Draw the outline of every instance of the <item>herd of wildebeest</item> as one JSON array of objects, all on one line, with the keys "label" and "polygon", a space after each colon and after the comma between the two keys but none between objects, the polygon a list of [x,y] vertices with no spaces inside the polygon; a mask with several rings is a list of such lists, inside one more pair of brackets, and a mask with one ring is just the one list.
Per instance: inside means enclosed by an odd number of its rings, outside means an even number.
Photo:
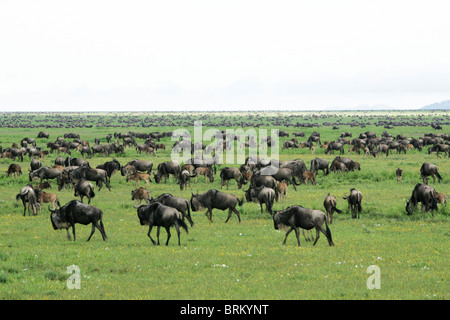
[{"label": "herd of wildebeest", "polygon": [[[127,181],[134,181],[136,186],[131,195],[141,225],[149,225],[148,237],[156,245],[150,233],[153,226],[157,227],[158,245],[160,227],[165,228],[168,234],[166,245],[170,242],[170,227],[175,226],[180,246],[180,227],[189,232],[185,219],[194,226],[190,212],[204,210],[208,219],[212,222],[212,209],[228,210],[227,223],[234,212],[241,222],[240,212],[236,209],[246,201],[259,203],[262,213],[264,204],[266,211],[272,215],[275,229],[282,227],[287,229],[284,244],[290,231],[295,231],[299,246],[299,235],[302,228],[305,239],[309,240],[309,233],[305,234],[305,230],[316,229],[315,245],[322,231],[331,247],[333,243],[328,224],[332,224],[334,212],[342,213],[336,206],[336,198],[328,194],[324,201],[325,213],[318,209],[308,209],[296,204],[278,212],[273,210],[274,201],[281,201],[290,185],[295,189],[303,183],[316,183],[315,178],[320,170],[325,174],[361,170],[360,164],[348,157],[351,153],[362,154],[370,157],[389,156],[392,152],[405,153],[412,149],[434,153],[439,157],[450,157],[450,135],[434,132],[416,139],[402,135],[393,136],[385,131],[379,137],[373,132],[367,131],[354,138],[350,132],[342,132],[339,138],[334,141],[321,141],[319,132],[313,132],[306,141],[298,142],[299,138],[305,136],[303,132],[295,132],[293,138],[284,141],[279,148],[285,149],[308,148],[313,154],[316,148],[323,148],[326,154],[339,153],[331,163],[318,157],[311,161],[309,170],[301,159],[285,161],[248,156],[240,167],[225,167],[219,163],[213,153],[211,157],[203,156],[206,152],[204,143],[194,144],[182,136],[169,148],[179,148],[183,145],[190,145],[192,157],[183,164],[173,161],[164,161],[155,166],[151,160],[136,159],[122,164],[115,158],[94,168],[90,166],[89,159],[98,154],[106,156],[125,153],[126,149],[132,147],[140,154],[155,155],[158,150],[167,148],[159,139],[172,137],[172,132],[137,133],[133,132],[108,134],[105,145],[96,138],[93,145],[81,139],[78,133],[67,133],[53,141],[49,141],[45,147],[37,147],[35,138],[26,137],[9,147],[0,148],[1,157],[13,159],[7,171],[8,176],[22,174],[22,166],[26,156],[30,158],[29,183],[16,195],[16,201],[21,200],[24,208],[23,215],[37,215],[44,203],[49,203],[48,209],[51,213],[51,222],[54,229],[66,229],[70,239],[69,227],[75,240],[75,224],[92,225],[91,238],[96,228],[101,232],[103,239],[107,238],[102,220],[103,211],[89,204],[95,195],[94,182],[100,191],[104,185],[111,192],[110,179],[115,172],[119,172]],[[213,182],[218,173],[221,180],[221,189],[228,189],[230,180],[235,180],[239,189],[246,188],[242,199],[227,192],[211,189],[203,193],[191,194],[190,200],[165,193],[155,198],[151,197],[148,189],[139,186],[140,181],[145,181],[146,187],[152,182],[165,184],[172,174],[182,190],[203,175],[206,181]],[[413,214],[420,201],[423,212],[438,211],[438,203],[446,204],[446,195],[438,192],[428,184],[429,177],[439,182],[443,179],[437,165],[426,162],[418,169],[423,181],[415,186],[406,207],[407,215]],[[73,189],[75,197],[80,197],[81,201],[72,200],[61,207],[57,194],[43,191],[50,186],[50,180],[56,181],[59,191],[64,188]],[[358,218],[362,210],[362,193],[353,187],[344,198],[347,202],[353,218]],[[274,141],[269,138],[263,141],[265,146],[258,145],[254,137],[248,136],[242,142],[245,147],[274,147]],[[231,148],[229,141],[241,140],[222,131],[223,148]],[[57,159],[49,166],[43,166],[43,159],[50,153],[58,153]],[[39,131],[37,138],[50,140],[50,134]],[[279,137],[289,138],[288,131],[278,130]],[[397,182],[401,181],[402,169],[396,168]],[[345,157],[344,144],[350,147]],[[74,157],[74,152],[78,152],[79,157]],[[87,197],[87,204],[82,202]]]}]

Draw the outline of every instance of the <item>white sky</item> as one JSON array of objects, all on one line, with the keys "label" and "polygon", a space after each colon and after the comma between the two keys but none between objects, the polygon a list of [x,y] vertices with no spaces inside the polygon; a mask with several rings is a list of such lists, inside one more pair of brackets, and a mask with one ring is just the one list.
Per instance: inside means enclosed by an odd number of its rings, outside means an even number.
[{"label": "white sky", "polygon": [[226,0],[100,1],[42,1],[0,0],[0,111],[117,111],[222,110],[279,109],[284,110],[321,109],[337,107],[353,108],[383,105],[399,108],[415,108],[450,99],[450,1],[361,0],[267,1]]}]

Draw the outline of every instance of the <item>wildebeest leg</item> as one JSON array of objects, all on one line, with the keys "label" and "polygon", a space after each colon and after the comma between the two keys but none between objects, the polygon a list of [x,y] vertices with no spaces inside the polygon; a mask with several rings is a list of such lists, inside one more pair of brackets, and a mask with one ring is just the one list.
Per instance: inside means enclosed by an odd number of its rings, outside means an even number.
[{"label": "wildebeest leg", "polygon": [[69,228],[66,228],[66,231],[68,240],[71,240],[70,231],[69,233]]},{"label": "wildebeest leg", "polygon": [[228,216],[225,222],[226,223],[227,223],[231,216],[232,212],[232,208],[229,208],[229,211]]},{"label": "wildebeest leg", "polygon": [[[167,237],[166,246],[168,246],[169,240],[171,236],[170,229],[170,227],[165,227],[165,228],[167,232]],[[179,230],[177,227],[178,239],[179,241]],[[158,229],[159,231],[159,226]],[[180,241],[179,244],[180,246]]]},{"label": "wildebeest leg", "polygon": [[87,240],[88,242],[90,240],[95,231],[95,226],[93,222],[92,225],[92,229],[90,235]]},{"label": "wildebeest leg", "polygon": [[152,229],[153,225],[150,225],[149,228],[148,234],[147,234],[150,239],[155,246],[156,244],[156,243],[153,239],[150,234]]},{"label": "wildebeest leg", "polygon": [[232,212],[233,210],[234,214],[235,212],[238,218],[239,224],[241,222],[240,215],[239,211],[235,208],[232,208]]},{"label": "wildebeest leg", "polygon": [[76,240],[75,225],[75,223],[74,223],[70,226],[72,226],[72,230],[74,239],[75,242]]},{"label": "wildebeest leg", "polygon": [[[263,214],[263,204],[261,201],[260,204],[261,214]],[[266,207],[267,209],[267,205],[266,203]]]},{"label": "wildebeest leg", "polygon": [[26,214],[27,207],[25,198],[23,197],[21,197],[22,203],[23,203],[24,211],[23,216],[27,215]]},{"label": "wildebeest leg", "polygon": [[322,227],[318,226],[316,228],[316,238],[313,244],[314,247],[317,242],[320,236],[320,231],[324,233],[326,236],[326,234]]},{"label": "wildebeest leg", "polygon": [[175,225],[178,238],[178,244],[180,247],[180,231],[178,223]]},{"label": "wildebeest leg", "polygon": [[305,241],[309,242],[310,241],[309,236],[308,234],[308,237],[305,231],[305,229],[302,229],[302,232],[305,239]]},{"label": "wildebeest leg", "polygon": [[160,245],[159,237],[160,233],[160,226],[157,226],[157,245]]},{"label": "wildebeest leg", "polygon": [[286,241],[288,236],[294,229],[292,226],[291,229],[289,229],[286,233],[285,238],[283,242],[283,244],[286,244]]},{"label": "wildebeest leg", "polygon": [[300,233],[299,228],[295,228],[294,231],[295,229],[296,239],[297,237],[298,246],[300,246]]}]

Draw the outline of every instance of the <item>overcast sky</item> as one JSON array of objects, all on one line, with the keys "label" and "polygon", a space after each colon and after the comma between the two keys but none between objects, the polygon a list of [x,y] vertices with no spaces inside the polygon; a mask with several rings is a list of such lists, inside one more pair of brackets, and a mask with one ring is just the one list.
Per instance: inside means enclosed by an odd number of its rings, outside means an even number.
[{"label": "overcast sky", "polygon": [[147,111],[192,110],[290,110],[347,108],[352,109],[364,106],[389,106],[397,108],[415,108],[450,99],[450,1],[404,1],[348,1],[344,0],[284,1],[209,0],[109,1],[42,1],[0,0],[0,111]]}]

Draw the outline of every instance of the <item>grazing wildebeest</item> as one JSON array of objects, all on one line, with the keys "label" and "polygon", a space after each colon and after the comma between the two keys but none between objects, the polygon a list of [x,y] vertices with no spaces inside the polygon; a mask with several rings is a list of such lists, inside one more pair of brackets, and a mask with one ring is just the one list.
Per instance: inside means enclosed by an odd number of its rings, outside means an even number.
[{"label": "grazing wildebeest", "polygon": [[442,203],[440,204],[446,205],[447,200],[447,196],[443,193],[436,193],[436,197],[437,203]]},{"label": "grazing wildebeest", "polygon": [[190,210],[189,202],[185,198],[179,197],[174,196],[168,193],[166,193],[161,195],[155,199],[152,199],[151,202],[159,202],[167,206],[173,207],[174,208],[181,212],[184,220],[186,217],[192,227],[194,223],[191,217]]},{"label": "grazing wildebeest", "polygon": [[325,176],[329,174],[329,163],[327,160],[319,158],[313,158],[315,159],[311,160],[311,164],[310,171],[311,171],[315,174],[317,174],[319,170],[322,170]]},{"label": "grazing wildebeest", "polygon": [[157,172],[158,173],[154,174],[155,182],[158,183],[161,181],[162,177],[164,177],[166,183],[169,176],[171,174],[178,180],[180,175],[181,169],[181,168],[177,161],[167,161],[159,164],[157,168]]},{"label": "grazing wildebeest", "polygon": [[402,179],[402,174],[403,170],[399,168],[397,168],[396,173],[397,179],[397,183],[399,183]]},{"label": "grazing wildebeest", "polygon": [[[187,188],[188,183],[189,185],[189,187],[191,187],[190,180],[191,177],[193,177],[197,178],[197,175],[190,175],[189,171],[187,170],[182,170],[180,173],[179,182],[180,186],[180,190],[182,190],[185,188]],[[206,179],[206,174],[205,177]]]},{"label": "grazing wildebeest", "polygon": [[44,203],[51,203],[54,209],[57,207],[61,207],[59,200],[57,195],[53,193],[47,193],[39,189],[35,189],[36,196],[39,207],[40,213],[41,211],[43,202]]},{"label": "grazing wildebeest", "polygon": [[354,188],[351,188],[349,197],[345,193],[345,197],[343,197],[343,199],[348,201],[348,205],[351,210],[353,220],[355,218],[360,218],[360,214],[362,210],[361,202],[362,200],[362,193]]},{"label": "grazing wildebeest", "polygon": [[268,187],[260,186],[262,187],[255,188],[251,188],[251,187],[247,190],[245,191],[246,199],[248,202],[252,202],[252,201],[260,204],[261,211],[261,215],[263,212],[263,204],[267,205],[266,206],[266,212],[272,214],[272,209],[274,201],[275,201],[276,195],[275,191],[271,188],[266,188]]},{"label": "grazing wildebeest", "polygon": [[194,169],[194,175],[190,177],[195,177],[195,181],[197,184],[198,177],[199,175],[203,175],[205,177],[205,181],[206,183],[208,179],[210,183],[214,182],[214,178],[212,170],[212,168],[206,167],[198,167]]},{"label": "grazing wildebeest", "polygon": [[336,212],[339,214],[343,212],[336,207],[337,201],[335,197],[330,195],[330,193],[329,192],[324,201],[324,206],[327,213],[327,217],[329,218],[330,224],[332,224],[333,217],[333,213]]},{"label": "grazing wildebeest", "polygon": [[331,152],[334,153],[335,150],[341,151],[340,152],[341,155],[344,154],[344,145],[341,143],[336,142],[332,142],[330,143],[329,143],[325,151],[325,154],[327,154]]},{"label": "grazing wildebeest", "polygon": [[131,200],[134,200],[139,201],[139,205],[141,204],[142,200],[144,200],[148,203],[150,203],[150,191],[145,188],[141,187],[138,188],[132,191],[131,192],[132,197]]},{"label": "grazing wildebeest", "polygon": [[236,205],[242,206],[245,199],[239,200],[237,196],[219,191],[215,189],[211,189],[203,193],[195,195],[192,192],[191,201],[190,199],[191,209],[195,212],[207,208],[205,214],[212,223],[212,209],[218,209],[223,211],[227,209],[229,210],[228,216],[225,222],[226,224],[230,218],[233,211],[237,216],[240,223],[240,213],[236,209]]},{"label": "grazing wildebeest", "polygon": [[130,168],[126,166],[132,166],[134,167],[136,171],[145,172],[149,174],[152,172],[153,164],[151,161],[140,160],[136,160],[136,159],[129,162],[124,166],[120,169],[121,171],[122,176],[125,176],[128,172],[126,171]]},{"label": "grazing wildebeest", "polygon": [[24,210],[23,216],[25,216],[27,208],[26,202],[27,203],[28,201],[28,213],[32,212],[34,214],[32,215],[37,215],[37,208],[38,204],[36,195],[35,191],[32,186],[28,184],[20,190],[20,193],[16,195],[16,198],[17,202],[20,198],[21,199],[23,204]]},{"label": "grazing wildebeest", "polygon": [[287,194],[287,184],[284,182],[278,182],[276,186],[275,192],[276,198],[275,196],[276,201],[279,201],[286,198]]},{"label": "grazing wildebeest", "polygon": [[43,166],[42,165],[41,161],[39,159],[33,158],[31,161],[30,165],[31,171],[33,171],[38,169]]},{"label": "grazing wildebeest", "polygon": [[442,177],[439,173],[439,167],[434,164],[424,162],[420,169],[421,178],[423,179],[424,184],[428,184],[428,176],[431,176],[433,179],[433,183],[435,183],[436,176],[438,179],[439,184],[442,179]]},{"label": "grazing wildebeest", "polygon": [[221,188],[225,185],[227,186],[227,190],[228,190],[229,182],[232,178],[233,179],[237,182],[238,188],[239,190],[244,182],[242,174],[238,168],[232,167],[225,167],[221,170],[220,174],[221,182]]},{"label": "grazing wildebeest", "polygon": [[136,187],[140,186],[139,185],[139,181],[141,180],[145,181],[146,185],[149,185],[149,179],[151,182],[150,175],[146,173],[137,172],[133,172],[135,173],[128,174],[126,177],[126,182],[128,182],[132,180],[136,182]]},{"label": "grazing wildebeest", "polygon": [[167,235],[166,247],[168,244],[171,236],[170,231],[170,226],[175,226],[177,232],[178,238],[178,245],[180,245],[180,226],[188,233],[188,228],[181,216],[180,212],[176,209],[172,207],[164,205],[158,202],[155,202],[147,205],[141,205],[137,207],[133,205],[133,207],[137,209],[137,214],[141,225],[148,225],[149,227],[148,236],[154,245],[156,245],[156,243],[152,238],[150,234],[153,226],[157,226],[157,235],[158,245],[160,244],[159,239],[160,227],[165,227]]},{"label": "grazing wildebeest", "polygon": [[15,176],[20,176],[22,174],[21,167],[20,165],[16,164],[12,163],[14,164],[10,164],[7,171],[6,172],[8,177],[9,177],[13,174]]},{"label": "grazing wildebeest", "polygon": [[[326,214],[320,210],[308,209],[298,205],[297,205],[286,208],[288,209],[278,211],[273,215],[274,227],[277,231],[281,227],[289,228],[284,239],[283,244],[286,244],[287,236],[294,230],[297,238],[298,246],[300,246],[300,235],[299,228],[310,230],[316,227],[316,238],[313,244],[314,246],[317,242],[321,232],[325,235],[330,246],[334,245],[329,227],[328,227]],[[325,222],[326,230],[322,227]]]},{"label": "grazing wildebeest", "polygon": [[314,178],[314,173],[311,171],[305,171],[303,174],[304,180],[306,185],[308,184],[308,180],[310,180],[313,185],[316,185],[315,176]]},{"label": "grazing wildebeest", "polygon": [[406,210],[408,215],[411,215],[417,207],[418,202],[422,202],[422,212],[434,211],[438,211],[436,196],[437,193],[433,187],[423,184],[418,183],[413,190],[411,197],[408,201],[406,205]]},{"label": "grazing wildebeest", "polygon": [[[271,174],[271,175],[276,181],[281,182],[288,182],[292,184],[295,191],[296,189],[297,191],[296,186],[302,185],[296,181],[296,178],[292,169],[288,168],[278,168],[278,169],[275,174]],[[259,171],[259,174],[264,175],[266,174],[263,172],[269,172],[271,171],[271,167],[267,167],[262,169]],[[254,174],[258,176],[258,172]]]},{"label": "grazing wildebeest", "polygon": [[85,179],[80,179],[74,186],[74,195],[75,197],[80,196],[80,199],[82,203],[83,201],[83,197],[87,197],[88,199],[88,204],[90,204],[91,198],[95,198],[94,188],[91,182]]},{"label": "grazing wildebeest", "polygon": [[69,228],[72,227],[74,241],[76,240],[75,225],[77,223],[84,225],[92,224],[92,229],[90,235],[86,241],[90,240],[96,228],[101,232],[104,242],[107,238],[102,220],[103,213],[100,209],[81,202],[77,200],[72,200],[65,205],[55,210],[48,208],[51,213],[50,217],[54,230],[62,229],[66,229],[68,239],[70,240]]},{"label": "grazing wildebeest", "polygon": [[43,179],[47,179],[47,180],[56,178],[57,180],[58,185],[61,183],[62,179],[62,171],[58,169],[54,168],[44,167],[39,168],[39,169],[29,172],[29,181],[32,181],[35,177],[39,177],[40,178],[40,182],[38,183],[42,183]]},{"label": "grazing wildebeest", "polygon": [[251,187],[256,187],[265,186],[270,188],[275,189],[278,182],[270,175],[256,175],[256,174],[251,176],[250,183]]},{"label": "grazing wildebeest", "polygon": [[103,183],[105,184],[109,191],[111,191],[110,185],[109,185],[108,181],[108,177],[106,171],[102,169],[98,169],[90,168],[83,166],[80,167],[72,171],[72,177],[76,179],[85,179],[91,181],[95,181],[97,186],[99,187],[98,191],[100,191],[103,185]]}]

